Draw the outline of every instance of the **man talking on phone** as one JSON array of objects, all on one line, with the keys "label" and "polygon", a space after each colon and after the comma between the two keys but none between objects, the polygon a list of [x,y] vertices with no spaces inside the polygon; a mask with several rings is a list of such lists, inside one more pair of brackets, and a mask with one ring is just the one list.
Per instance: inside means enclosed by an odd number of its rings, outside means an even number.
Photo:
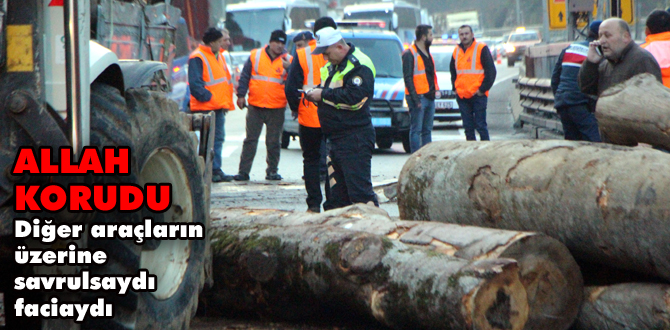
[{"label": "man talking on phone", "polygon": [[605,90],[610,87],[623,82],[641,73],[651,73],[662,83],[661,68],[651,53],[641,48],[632,38],[628,24],[620,18],[611,18],[603,21],[599,28],[599,39],[590,43],[586,61],[582,63],[579,74],[579,85],[582,92],[587,94],[599,96]]},{"label": "man talking on phone", "polygon": [[251,51],[250,57],[245,64],[240,78],[237,93],[237,106],[241,109],[246,107],[245,95],[249,92],[248,109],[246,120],[246,135],[243,145],[238,174],[233,177],[235,181],[250,181],[250,173],[257,148],[259,138],[263,125],[267,126],[266,137],[267,159],[266,180],[283,180],[278,171],[278,165],[280,157],[280,139],[283,128],[285,108],[287,104],[284,88],[288,68],[292,59],[285,49],[287,34],[281,30],[276,30],[271,33],[269,45]]}]

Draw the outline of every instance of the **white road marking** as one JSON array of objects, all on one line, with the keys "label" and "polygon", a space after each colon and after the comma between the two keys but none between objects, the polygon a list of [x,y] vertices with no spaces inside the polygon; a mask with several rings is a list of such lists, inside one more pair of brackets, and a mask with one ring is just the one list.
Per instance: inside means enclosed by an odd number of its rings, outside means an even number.
[{"label": "white road marking", "polygon": [[511,75],[510,75],[504,78],[497,80],[492,86],[492,88],[498,84],[502,82],[512,78],[519,75],[520,74],[516,73]]}]

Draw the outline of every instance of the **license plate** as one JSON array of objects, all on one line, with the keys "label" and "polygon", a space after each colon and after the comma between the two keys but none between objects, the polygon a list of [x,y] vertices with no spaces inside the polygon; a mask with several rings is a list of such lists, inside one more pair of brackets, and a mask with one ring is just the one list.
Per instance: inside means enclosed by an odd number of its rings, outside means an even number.
[{"label": "license plate", "polygon": [[371,117],[373,126],[378,127],[390,127],[391,125],[391,118],[377,118],[373,117],[372,119]]},{"label": "license plate", "polygon": [[453,101],[444,101],[436,100],[435,103],[435,107],[438,109],[452,109],[453,107]]}]

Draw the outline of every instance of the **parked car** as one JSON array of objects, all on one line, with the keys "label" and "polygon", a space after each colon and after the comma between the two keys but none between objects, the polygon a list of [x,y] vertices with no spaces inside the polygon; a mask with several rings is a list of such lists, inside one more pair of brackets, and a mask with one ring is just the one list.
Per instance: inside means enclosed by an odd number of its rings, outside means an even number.
[{"label": "parked car", "polygon": [[435,115],[434,120],[440,122],[448,122],[461,120],[460,112],[456,98],[456,94],[452,90],[450,67],[452,56],[454,51],[457,46],[451,45],[445,45],[443,46],[435,46],[431,47],[430,51],[435,63],[435,68],[440,90],[441,97],[435,100]]},{"label": "parked car", "polygon": [[[369,56],[375,66],[376,72],[374,97],[370,104],[370,110],[376,134],[376,143],[379,149],[390,149],[394,141],[402,141],[404,150],[408,153],[410,152],[409,137],[409,128],[410,124],[409,111],[405,98],[401,55],[402,57],[403,45],[395,33],[378,29],[362,29],[338,23],[338,30],[341,30],[343,38],[348,42],[352,43],[364,53]],[[292,138],[298,135],[298,122],[292,118],[291,110],[287,107],[286,111],[284,129],[282,140],[282,147],[287,148]],[[300,31],[288,32],[288,40],[292,40],[293,36]],[[289,41],[288,48],[290,54],[294,52],[294,45]]]},{"label": "parked car", "polygon": [[514,66],[515,62],[521,58],[527,48],[542,42],[542,37],[538,31],[530,30],[525,30],[525,28],[518,28],[510,34],[508,39],[505,42],[505,48],[507,55],[507,62],[509,67]]},{"label": "parked car", "polygon": [[[189,112],[190,92],[188,85],[188,62],[189,56],[183,56],[176,59],[172,63],[170,82],[171,80],[172,90],[169,95],[169,98],[176,102],[179,106],[180,111]],[[236,90],[239,79],[241,68],[238,69],[236,62],[228,51],[224,51],[223,54],[233,81],[234,89]]]}]

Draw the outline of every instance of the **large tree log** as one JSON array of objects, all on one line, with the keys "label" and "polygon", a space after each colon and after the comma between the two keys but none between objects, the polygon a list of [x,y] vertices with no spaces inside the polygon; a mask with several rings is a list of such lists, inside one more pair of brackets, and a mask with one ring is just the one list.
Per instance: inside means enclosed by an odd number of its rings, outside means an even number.
[{"label": "large tree log", "polygon": [[212,245],[214,256],[214,286],[208,294],[208,310],[230,310],[255,311],[263,315],[291,318],[300,318],[329,309],[349,310],[351,314],[369,315],[386,325],[398,329],[523,329],[529,314],[525,289],[519,280],[517,263],[511,259],[471,261],[409,247],[400,242],[375,235],[327,226],[311,225],[284,227],[254,225],[218,227],[214,232]]},{"label": "large tree log", "polygon": [[610,143],[630,146],[634,146],[640,143],[644,143],[670,150],[670,90],[658,81],[653,75],[646,73],[635,76],[625,82],[612,87],[604,91],[598,100],[596,116],[600,130],[604,140]]},{"label": "large tree log", "polygon": [[591,330],[596,329],[619,330],[649,330],[654,329],[665,330],[670,329],[670,285],[652,284],[631,283],[611,286],[595,287],[585,287],[585,300],[577,320],[571,330]]},{"label": "large tree log", "polygon": [[421,221],[400,221],[391,219],[385,211],[379,208],[362,204],[356,204],[351,206],[318,214],[267,209],[225,208],[214,209],[212,217],[215,224],[258,224],[278,226],[291,226],[311,224],[326,225],[384,236],[412,246],[419,247],[456,257],[471,260],[509,258],[517,260],[520,268],[521,281],[528,294],[529,316],[525,329],[562,330],[569,328],[579,312],[583,291],[583,283],[579,267],[566,247],[555,239],[538,233],[512,231]]},{"label": "large tree log", "polygon": [[504,142],[435,142],[423,148],[408,159],[400,174],[398,202],[401,217],[507,229],[542,232],[563,242],[578,260],[639,272],[670,279],[670,184],[670,155],[648,148],[634,148],[564,141],[508,141]]}]

